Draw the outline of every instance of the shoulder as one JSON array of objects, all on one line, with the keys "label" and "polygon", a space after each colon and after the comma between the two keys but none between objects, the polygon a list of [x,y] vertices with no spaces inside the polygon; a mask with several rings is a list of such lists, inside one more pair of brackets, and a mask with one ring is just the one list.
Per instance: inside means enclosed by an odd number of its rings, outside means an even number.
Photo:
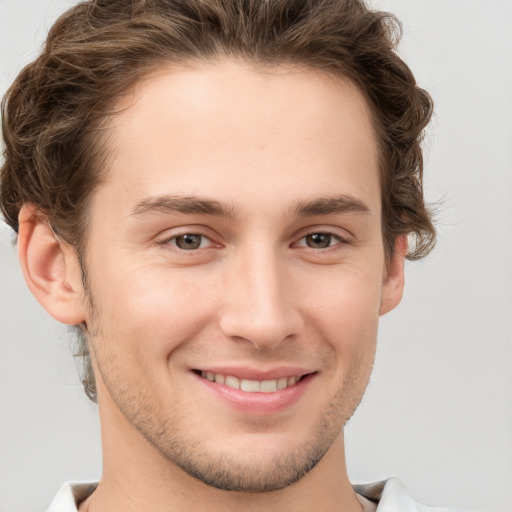
[{"label": "shoulder", "polygon": [[77,512],[79,503],[85,499],[96,489],[98,482],[67,482],[62,486],[49,507],[46,512]]},{"label": "shoulder", "polygon": [[360,485],[354,485],[354,489],[357,493],[378,504],[377,512],[469,512],[467,511],[457,510],[453,509],[428,507],[417,502],[412,498],[398,478],[391,478],[385,481],[370,484]]}]

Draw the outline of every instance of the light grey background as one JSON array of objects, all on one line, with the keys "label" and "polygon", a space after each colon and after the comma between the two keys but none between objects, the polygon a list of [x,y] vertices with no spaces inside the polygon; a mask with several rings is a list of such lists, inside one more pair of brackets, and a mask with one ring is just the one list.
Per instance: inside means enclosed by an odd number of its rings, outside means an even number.
[{"label": "light grey background", "polygon": [[[512,206],[512,0],[374,0],[376,6],[396,13],[403,20],[405,33],[401,50],[421,83],[436,101],[436,115],[427,139],[426,186],[429,201],[443,200],[439,211],[440,239],[436,251],[426,261],[407,265],[407,289],[402,305],[383,320],[375,371],[362,406],[347,428],[348,469],[354,483],[400,476],[415,498],[428,504],[483,510],[512,510]],[[23,282],[9,230],[4,225],[0,230],[0,512],[44,510],[60,485],[67,479],[88,479],[100,477],[101,457],[97,411],[84,397],[77,379],[66,330],[48,317],[31,296]],[[67,0],[0,0],[0,93],[4,92],[22,65],[33,58],[54,18],[74,2]]]}]

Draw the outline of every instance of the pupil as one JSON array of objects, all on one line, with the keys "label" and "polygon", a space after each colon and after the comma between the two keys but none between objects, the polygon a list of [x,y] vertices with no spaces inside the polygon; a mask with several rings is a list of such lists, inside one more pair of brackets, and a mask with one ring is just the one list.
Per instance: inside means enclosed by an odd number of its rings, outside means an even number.
[{"label": "pupil", "polygon": [[307,236],[306,239],[308,246],[315,248],[326,248],[330,246],[331,240],[331,235],[326,233],[315,233]]},{"label": "pupil", "polygon": [[176,244],[180,249],[191,250],[199,248],[201,244],[201,235],[191,234],[185,234],[176,238]]}]

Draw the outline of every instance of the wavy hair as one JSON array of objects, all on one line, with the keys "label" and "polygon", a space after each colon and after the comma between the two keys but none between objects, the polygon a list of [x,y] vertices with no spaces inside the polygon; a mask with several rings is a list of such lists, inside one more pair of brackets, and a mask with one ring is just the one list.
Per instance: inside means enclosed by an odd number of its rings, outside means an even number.
[{"label": "wavy hair", "polygon": [[[24,203],[33,203],[59,236],[75,248],[82,264],[85,285],[87,280],[83,263],[87,239],[88,200],[103,176],[108,151],[104,129],[105,121],[114,113],[116,103],[136,82],[166,63],[180,64],[214,59],[222,55],[244,59],[256,65],[290,64],[308,67],[347,78],[359,87],[368,102],[380,151],[382,202],[382,229],[386,258],[392,257],[396,237],[405,234],[412,240],[408,259],[418,259],[429,253],[435,242],[435,232],[430,213],[424,202],[422,181],[423,167],[421,143],[424,130],[432,114],[432,101],[427,92],[418,87],[410,69],[396,53],[402,27],[392,14],[372,10],[361,0],[88,0],[80,3],[62,15],[52,27],[40,56],[22,70],[2,100],[2,131],[4,143],[4,158],[0,173],[0,204],[6,222],[17,232],[19,210]],[[83,326],[78,331],[80,337],[78,354],[84,359],[83,383],[87,395],[95,402],[96,392],[85,331]]]}]

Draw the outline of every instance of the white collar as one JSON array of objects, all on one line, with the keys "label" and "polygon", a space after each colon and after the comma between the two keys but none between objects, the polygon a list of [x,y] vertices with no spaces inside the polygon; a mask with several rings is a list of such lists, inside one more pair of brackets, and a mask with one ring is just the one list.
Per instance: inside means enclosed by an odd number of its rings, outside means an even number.
[{"label": "white collar", "polygon": [[[364,497],[373,502],[378,503],[377,512],[465,512],[452,509],[437,509],[425,506],[418,503],[412,498],[398,478],[390,478],[390,479],[376,483],[353,486],[356,493]],[[84,500],[96,489],[98,482],[90,481],[88,482],[68,482],[63,485],[55,497],[47,511],[48,512],[77,512],[77,504]]]}]

